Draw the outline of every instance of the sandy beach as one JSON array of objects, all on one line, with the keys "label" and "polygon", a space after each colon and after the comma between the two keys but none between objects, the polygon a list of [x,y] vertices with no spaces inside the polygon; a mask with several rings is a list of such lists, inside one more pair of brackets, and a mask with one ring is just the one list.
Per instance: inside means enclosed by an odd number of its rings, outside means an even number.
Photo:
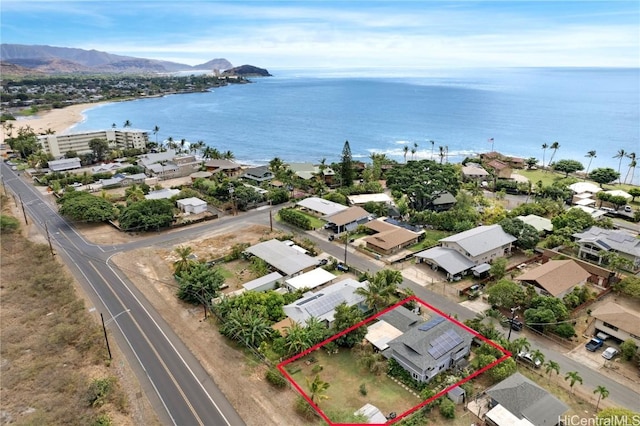
[{"label": "sandy beach", "polygon": [[[90,108],[107,103],[103,102],[101,103],[88,103],[72,105],[61,109],[53,109],[34,116],[26,117],[8,121],[6,123],[13,123],[14,128],[12,133],[15,135],[20,127],[30,126],[34,130],[36,134],[43,134],[49,129],[55,132],[56,134],[61,133],[83,120],[83,116],[82,112]],[[4,141],[6,134],[5,126],[3,126],[0,136],[0,143]]]}]

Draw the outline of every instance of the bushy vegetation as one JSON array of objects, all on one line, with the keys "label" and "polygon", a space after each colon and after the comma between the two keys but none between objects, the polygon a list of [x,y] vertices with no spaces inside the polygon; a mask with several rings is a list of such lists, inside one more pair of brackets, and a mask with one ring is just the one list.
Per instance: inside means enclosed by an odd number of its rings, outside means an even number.
[{"label": "bushy vegetation", "polygon": [[70,190],[67,190],[63,196],[57,200],[60,214],[74,220],[94,223],[103,222],[115,219],[117,211],[111,202],[103,198],[95,196],[86,192]]},{"label": "bushy vegetation", "polygon": [[287,381],[283,374],[276,368],[270,368],[265,372],[265,377],[268,382],[277,388],[285,388],[287,385]]},{"label": "bushy vegetation", "polygon": [[19,221],[15,218],[11,216],[4,215],[0,215],[0,233],[12,233],[18,230],[20,226]]},{"label": "bushy vegetation", "polygon": [[293,208],[284,208],[279,211],[279,216],[283,221],[302,229],[307,230],[312,230],[311,220],[305,215],[299,211]]},{"label": "bushy vegetation", "polygon": [[170,226],[173,221],[174,213],[174,207],[170,200],[163,199],[145,199],[125,207],[121,212],[118,219],[120,227],[126,231],[156,231]]}]

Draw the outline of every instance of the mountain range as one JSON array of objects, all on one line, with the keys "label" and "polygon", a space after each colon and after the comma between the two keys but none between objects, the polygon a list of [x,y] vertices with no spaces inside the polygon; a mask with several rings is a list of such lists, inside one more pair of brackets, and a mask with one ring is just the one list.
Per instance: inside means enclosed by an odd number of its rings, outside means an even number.
[{"label": "mountain range", "polygon": [[163,73],[196,70],[230,70],[233,66],[229,61],[223,58],[213,59],[205,63],[193,66],[174,62],[118,55],[100,51],[42,45],[3,44],[0,47],[0,58],[3,74],[9,71],[25,74],[93,73]]}]

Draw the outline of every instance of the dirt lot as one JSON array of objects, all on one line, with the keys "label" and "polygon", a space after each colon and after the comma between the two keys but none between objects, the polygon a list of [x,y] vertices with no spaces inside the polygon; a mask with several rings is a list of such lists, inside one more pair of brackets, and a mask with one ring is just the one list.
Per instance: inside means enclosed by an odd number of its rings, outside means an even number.
[{"label": "dirt lot", "polygon": [[[265,367],[241,350],[230,345],[228,340],[217,332],[216,325],[208,321],[204,322],[202,308],[182,303],[175,297],[176,283],[172,276],[171,266],[177,258],[173,249],[145,248],[115,256],[114,261],[145,294],[148,299],[163,316],[199,360],[248,425],[295,425],[303,423],[293,410],[296,393],[292,390],[279,391],[270,386],[264,378]],[[189,243],[199,260],[217,258],[227,253],[234,245],[242,242],[257,243],[263,238],[271,238],[276,234],[270,234],[268,228],[256,226],[243,229],[242,233],[227,233],[215,236],[209,236]],[[240,261],[231,264],[238,266],[234,276],[227,280],[232,284],[230,290],[237,287],[240,282],[249,278],[248,271],[244,270]]]}]

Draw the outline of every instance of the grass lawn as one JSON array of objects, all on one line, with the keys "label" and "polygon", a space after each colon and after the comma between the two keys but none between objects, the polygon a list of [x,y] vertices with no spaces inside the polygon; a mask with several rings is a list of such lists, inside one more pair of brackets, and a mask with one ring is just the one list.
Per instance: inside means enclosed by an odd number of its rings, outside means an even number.
[{"label": "grass lawn", "polygon": [[306,213],[302,211],[298,210],[298,212],[309,218],[311,225],[314,229],[319,229],[323,227],[325,223],[326,222],[312,215]]},{"label": "grass lawn", "polygon": [[[298,384],[305,392],[309,391],[306,378],[312,379],[317,375],[311,371],[316,365],[320,365],[324,368],[318,373],[321,379],[330,384],[326,394],[330,398],[320,401],[318,405],[326,412],[330,410],[342,410],[350,412],[354,412],[367,403],[371,403],[380,409],[383,414],[394,412],[400,414],[420,403],[421,400],[397,384],[385,375],[376,376],[366,370],[356,365],[356,361],[349,350],[341,349],[338,354],[328,355],[324,350],[319,350],[292,363],[287,366],[288,371],[301,370],[291,375]],[[359,391],[361,384],[366,385],[367,395],[363,396]],[[313,356],[318,361],[306,366],[306,362]]]},{"label": "grass lawn", "polygon": [[[517,173],[528,178],[534,186],[538,181],[542,181],[544,186],[551,185],[556,180],[564,178],[566,174],[550,171],[552,170],[547,171],[538,169],[536,170],[526,170],[517,170]],[[610,185],[603,185],[604,190],[608,190],[619,189],[625,191],[638,186],[627,184],[614,184]],[[593,181],[587,179],[586,181],[598,186],[600,185]],[[574,177],[583,182],[583,178],[570,175],[568,177]]]},{"label": "grass lawn", "polygon": [[424,250],[438,245],[438,240],[452,235],[452,233],[446,231],[432,230],[425,230],[425,238],[413,245],[406,248],[411,251],[416,252]]}]

